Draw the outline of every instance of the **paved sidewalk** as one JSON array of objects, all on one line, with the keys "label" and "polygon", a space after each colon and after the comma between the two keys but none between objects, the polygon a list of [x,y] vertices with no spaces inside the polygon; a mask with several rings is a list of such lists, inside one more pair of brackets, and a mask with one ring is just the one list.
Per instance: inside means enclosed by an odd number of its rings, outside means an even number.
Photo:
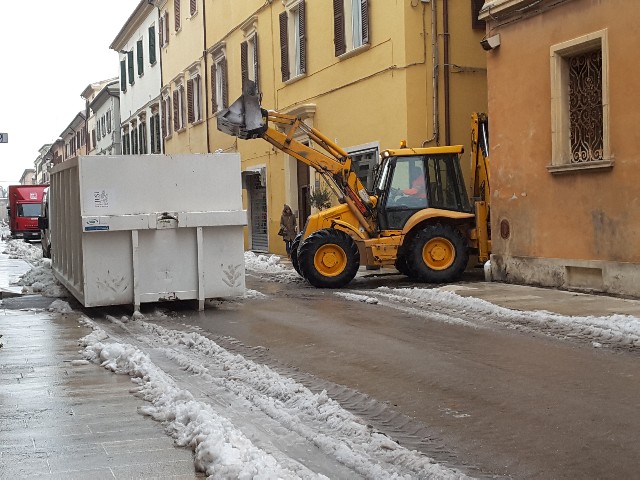
[{"label": "paved sidewalk", "polygon": [[[192,452],[188,449],[174,447],[172,438],[165,434],[161,424],[137,413],[137,408],[143,401],[129,393],[133,385],[128,376],[115,374],[96,365],[82,362],[77,339],[89,333],[90,329],[79,325],[77,314],[62,315],[49,313],[41,309],[17,310],[2,308],[0,312],[0,332],[4,345],[0,350],[0,479],[30,478],[83,479],[177,478],[182,479],[205,478],[195,472]],[[27,262],[10,260],[0,253],[0,290],[4,293],[12,291],[6,280],[29,270]],[[49,305],[53,300],[31,295],[18,303],[42,306]],[[6,303],[15,303],[15,299],[6,299]]]},{"label": "paved sidewalk", "polygon": [[[569,316],[607,316],[615,314],[633,315],[640,318],[640,300],[623,298],[599,294],[591,294],[554,289],[494,282],[476,281],[462,281],[450,285],[440,286],[440,288],[450,290],[461,296],[478,298],[500,306],[516,310],[542,310]],[[379,270],[366,270],[361,268],[357,276],[383,276],[402,277],[394,268],[383,268]],[[475,274],[466,274],[468,278],[479,277]]]}]

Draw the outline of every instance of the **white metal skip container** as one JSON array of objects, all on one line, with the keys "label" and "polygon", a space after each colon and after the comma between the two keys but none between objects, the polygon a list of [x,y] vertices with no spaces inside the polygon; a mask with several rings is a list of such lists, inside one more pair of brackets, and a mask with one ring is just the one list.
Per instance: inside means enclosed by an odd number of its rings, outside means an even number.
[{"label": "white metal skip container", "polygon": [[56,277],[85,307],[130,304],[138,311],[141,303],[174,300],[197,300],[199,309],[204,309],[204,299],[241,296],[245,290],[243,229],[247,222],[246,210],[242,209],[240,154],[181,154],[175,155],[83,156],[63,162],[51,171],[50,216],[52,267]]}]

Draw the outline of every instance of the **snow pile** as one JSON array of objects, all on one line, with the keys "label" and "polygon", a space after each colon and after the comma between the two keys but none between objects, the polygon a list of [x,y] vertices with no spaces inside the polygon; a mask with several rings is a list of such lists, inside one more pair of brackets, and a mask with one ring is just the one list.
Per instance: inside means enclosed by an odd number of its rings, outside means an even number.
[{"label": "snow pile", "polygon": [[[374,430],[359,418],[345,410],[336,402],[327,396],[326,390],[316,394],[292,379],[282,376],[268,367],[229,352],[211,340],[195,332],[183,332],[167,329],[158,325],[144,322],[143,326],[147,331],[158,336],[167,356],[180,364],[182,368],[200,376],[203,381],[222,384],[225,389],[250,402],[256,407],[285,427],[301,436],[324,452],[366,478],[466,478],[463,474],[443,467],[421,453],[404,448],[383,434]],[[191,358],[166,347],[181,346],[206,358],[207,364],[195,364]]]},{"label": "snow pile", "polygon": [[279,263],[282,257],[275,255],[271,255],[257,254],[251,251],[244,252],[245,268],[254,272],[269,273],[279,273],[287,270],[287,267]]},{"label": "snow pile", "polygon": [[47,259],[42,259],[39,266],[34,267],[18,280],[17,285],[23,286],[22,292],[27,294],[32,293],[38,293],[47,297],[67,297],[69,292],[55,279],[51,265],[51,260]]},{"label": "snow pile", "polygon": [[248,250],[244,253],[245,265],[245,269],[251,272],[270,275],[262,279],[268,279],[280,282],[290,283],[295,282],[302,282],[303,280],[294,269],[280,263],[282,257],[275,255],[269,255],[257,254]]},{"label": "snow pile", "polygon": [[258,299],[265,298],[268,296],[258,291],[250,289],[246,289],[244,295],[241,297],[244,299]]},{"label": "snow pile", "polygon": [[[463,473],[440,466],[421,453],[406,449],[366,424],[327,396],[326,392],[315,394],[294,380],[280,375],[269,368],[227,351],[211,340],[195,332],[182,332],[141,321],[131,325],[146,332],[135,334],[138,342],[150,346],[155,345],[154,354],[162,353],[185,371],[197,377],[197,383],[204,389],[198,392],[199,398],[210,398],[202,395],[207,384],[235,397],[231,402],[245,405],[250,411],[261,412],[278,424],[278,435],[301,438],[333,461],[353,471],[355,476],[367,478],[434,478],[443,479],[466,478]],[[145,352],[130,344],[112,341],[106,332],[85,317],[80,322],[93,328],[93,332],[82,339],[83,357],[116,373],[129,375],[137,386],[134,393],[150,403],[139,408],[139,412],[163,423],[167,432],[175,439],[177,445],[193,448],[196,467],[214,478],[261,478],[266,479],[327,478],[312,471],[298,457],[288,457],[286,451],[268,451],[258,446],[227,418],[219,413],[218,400],[222,406],[228,401],[213,393],[209,403],[196,399],[190,391],[179,387],[173,377],[157,366]],[[267,433],[274,427],[266,427]]]},{"label": "snow pile", "polygon": [[10,239],[5,241],[5,248],[3,253],[7,254],[11,258],[24,260],[31,264],[32,268],[17,281],[16,285],[23,286],[22,293],[27,294],[37,293],[47,297],[59,298],[68,296],[68,291],[54,278],[50,259],[43,258],[40,244],[31,244],[19,239]]},{"label": "snow pile", "polygon": [[458,318],[464,323],[479,326],[494,319],[501,323],[505,323],[524,330],[539,330],[555,336],[578,336],[586,338],[596,338],[598,344],[602,342],[640,347],[640,319],[634,316],[617,314],[603,317],[591,316],[567,316],[545,311],[518,311],[495,305],[484,300],[471,297],[463,297],[450,290],[422,288],[400,288],[380,287],[368,293],[396,302],[424,308],[424,314],[436,319],[440,316]]},{"label": "snow pile", "polygon": [[19,239],[6,240],[4,253],[10,256],[8,258],[17,259],[23,259],[34,265],[39,264],[42,259],[42,250],[40,244],[32,244]]},{"label": "snow pile", "polygon": [[152,404],[141,408],[140,412],[167,423],[167,431],[171,433],[178,445],[191,447],[195,453],[195,461],[197,469],[217,478],[275,478],[290,479],[299,478],[296,473],[279,465],[274,457],[253,445],[249,439],[228,420],[218,415],[211,406],[196,400],[190,392],[178,389],[173,380],[154,364],[147,355],[130,345],[117,343],[103,343],[107,335],[90,321],[84,321],[96,329],[93,333],[83,338],[80,345],[86,346],[83,353],[85,357],[116,373],[131,375],[133,382],[138,384],[137,394]]},{"label": "snow pile", "polygon": [[373,304],[379,304],[379,299],[369,296],[363,295],[344,292],[333,292],[338,296],[342,297],[349,300],[356,301],[364,303]]},{"label": "snow pile", "polygon": [[70,305],[65,301],[58,299],[54,301],[53,301],[49,307],[48,306],[48,311],[50,312],[63,313],[70,313],[73,311]]}]

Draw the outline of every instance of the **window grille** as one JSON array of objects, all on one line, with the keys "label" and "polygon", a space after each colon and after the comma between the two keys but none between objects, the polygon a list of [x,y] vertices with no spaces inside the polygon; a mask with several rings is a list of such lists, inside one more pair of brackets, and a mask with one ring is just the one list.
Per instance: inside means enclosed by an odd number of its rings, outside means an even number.
[{"label": "window grille", "polygon": [[569,57],[568,61],[569,65],[569,103],[571,147],[571,163],[579,163],[603,160],[603,121],[602,88],[602,53],[600,49]]}]

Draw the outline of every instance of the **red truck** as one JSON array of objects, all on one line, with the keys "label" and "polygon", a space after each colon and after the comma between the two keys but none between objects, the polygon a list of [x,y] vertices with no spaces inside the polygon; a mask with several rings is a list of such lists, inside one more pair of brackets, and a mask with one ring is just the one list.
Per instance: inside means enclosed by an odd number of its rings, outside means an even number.
[{"label": "red truck", "polygon": [[40,239],[40,230],[38,224],[38,218],[41,214],[41,203],[44,190],[48,185],[10,185],[8,191],[8,214],[11,236],[17,238],[21,237],[27,240],[35,240]]}]

